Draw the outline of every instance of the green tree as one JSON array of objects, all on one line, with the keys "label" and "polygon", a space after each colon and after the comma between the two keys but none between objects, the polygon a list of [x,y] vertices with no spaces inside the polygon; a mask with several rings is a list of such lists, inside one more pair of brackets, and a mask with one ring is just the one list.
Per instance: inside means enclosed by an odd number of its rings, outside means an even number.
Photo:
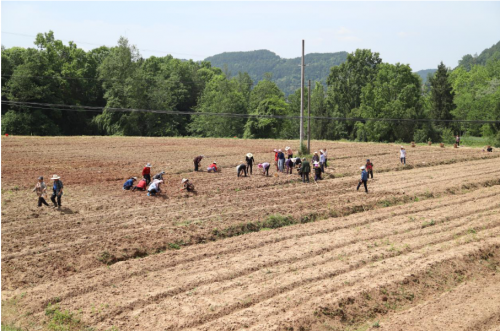
[{"label": "green tree", "polygon": [[[431,94],[431,107],[430,115],[432,119],[445,120],[452,120],[452,112],[455,107],[453,100],[453,94],[452,87],[449,81],[449,71],[443,63],[441,62],[434,76],[430,78]],[[443,123],[442,126],[450,126],[446,123]]]},{"label": "green tree", "polygon": [[[268,118],[265,117],[261,118],[249,118],[245,126],[244,138],[268,138],[275,139],[283,137],[283,129],[285,125],[284,120],[277,118]],[[251,114],[256,115],[263,115],[272,116],[277,115],[282,116],[287,114],[287,104],[283,99],[277,96],[272,96],[261,101],[256,110]]]}]

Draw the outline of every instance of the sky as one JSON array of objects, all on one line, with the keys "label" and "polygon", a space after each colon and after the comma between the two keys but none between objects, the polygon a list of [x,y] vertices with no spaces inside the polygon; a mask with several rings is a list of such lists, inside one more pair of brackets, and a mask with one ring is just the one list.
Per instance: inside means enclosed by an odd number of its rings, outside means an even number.
[{"label": "sky", "polygon": [[55,37],[65,42],[74,41],[80,47],[87,50],[103,45],[115,46],[120,36],[128,37],[130,43],[136,45],[143,57],[172,55],[177,58],[200,60],[223,52],[244,51],[268,49],[285,58],[301,57],[301,40],[305,39],[305,53],[319,53],[345,51],[352,52],[359,48],[367,48],[379,53],[384,62],[409,64],[414,71],[435,68],[442,61],[449,67],[455,67],[463,55],[478,53],[500,41],[500,2],[268,2],[124,2],[120,1],[104,2],[11,2],[1,1],[1,44],[7,47],[34,47],[33,42],[37,33],[54,31]]}]

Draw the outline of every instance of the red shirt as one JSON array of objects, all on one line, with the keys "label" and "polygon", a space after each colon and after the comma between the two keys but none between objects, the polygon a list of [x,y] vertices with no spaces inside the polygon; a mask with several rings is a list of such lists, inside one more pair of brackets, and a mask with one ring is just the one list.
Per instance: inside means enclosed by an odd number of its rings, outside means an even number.
[{"label": "red shirt", "polygon": [[212,164],[211,163],[210,168],[215,168],[215,171],[217,171],[217,167],[216,164]]},{"label": "red shirt", "polygon": [[137,188],[145,189],[146,187],[146,180],[142,179],[141,179],[137,185]]},{"label": "red shirt", "polygon": [[374,165],[370,162],[366,163],[366,169],[368,170],[372,170],[373,166]]},{"label": "red shirt", "polygon": [[143,177],[145,175],[149,175],[150,173],[150,167],[144,167],[142,173]]},{"label": "red shirt", "polygon": [[275,161],[278,161],[278,152],[275,152]]}]

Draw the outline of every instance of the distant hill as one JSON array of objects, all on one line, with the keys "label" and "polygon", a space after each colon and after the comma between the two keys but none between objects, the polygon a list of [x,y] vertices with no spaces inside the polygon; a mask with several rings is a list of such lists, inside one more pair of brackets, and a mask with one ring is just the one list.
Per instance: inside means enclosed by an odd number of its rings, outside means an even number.
[{"label": "distant hill", "polygon": [[468,72],[473,65],[477,64],[482,65],[486,65],[487,61],[490,59],[496,60],[500,60],[500,41],[493,46],[482,51],[480,55],[475,54],[474,56],[469,54],[463,56],[461,60],[459,60],[459,66],[464,67]]},{"label": "distant hill", "polygon": [[418,74],[422,79],[422,81],[424,85],[427,83],[427,79],[429,74],[433,75],[437,70],[438,69],[423,69],[425,70],[421,70],[414,73]]},{"label": "distant hill", "polygon": [[[224,69],[226,64],[230,76],[234,76],[241,72],[247,72],[253,80],[254,84],[263,79],[265,73],[272,73],[272,79],[280,88],[287,95],[294,93],[300,86],[300,81],[301,77],[300,66],[301,58],[285,59],[268,50],[255,50],[257,51],[239,52],[227,52],[206,58],[205,61],[211,62],[212,66]],[[348,52],[338,52],[336,53],[313,53],[305,55],[305,61],[306,65],[305,72],[305,84],[307,87],[307,80],[316,81],[320,81],[326,84],[326,80],[330,72],[330,68],[346,61]]]}]

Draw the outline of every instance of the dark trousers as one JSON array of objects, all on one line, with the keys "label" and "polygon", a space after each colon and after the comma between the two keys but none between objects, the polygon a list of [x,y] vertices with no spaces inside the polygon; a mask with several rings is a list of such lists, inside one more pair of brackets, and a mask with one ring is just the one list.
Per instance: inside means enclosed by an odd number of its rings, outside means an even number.
[{"label": "dark trousers", "polygon": [[366,193],[367,192],[368,192],[367,186],[367,182],[366,180],[362,180],[364,181],[360,181],[358,184],[357,189],[358,191],[362,183],[364,185]]},{"label": "dark trousers", "polygon": [[135,191],[136,190],[145,191],[145,188],[139,188],[136,186],[134,186],[132,190]]},{"label": "dark trousers", "polygon": [[45,199],[43,197],[39,197],[38,200],[38,207],[41,207],[42,205],[43,204],[47,206],[49,206]]},{"label": "dark trousers", "polygon": [[309,173],[302,173],[302,182],[306,182],[306,180],[309,184]]},{"label": "dark trousers", "polygon": [[144,174],[144,178],[146,181],[146,183],[148,186],[151,181],[151,179],[150,174],[146,174],[145,176]]},{"label": "dark trousers", "polygon": [[325,159],[325,161],[324,166],[327,167],[328,167],[327,160],[326,156]]},{"label": "dark trousers", "polygon": [[324,173],[325,164],[324,163],[320,163],[321,172]]},{"label": "dark trousers", "polygon": [[458,141],[456,143],[458,147],[460,144],[460,142]]},{"label": "dark trousers", "polygon": [[288,160],[289,159],[293,158],[293,154],[289,154],[288,156]]},{"label": "dark trousers", "polygon": [[269,176],[269,170],[270,166],[266,167],[265,166],[264,171],[266,176]]},{"label": "dark trousers", "polygon": [[241,174],[243,172],[245,177],[246,175],[247,177],[247,174],[246,167],[243,167],[239,169],[237,175],[239,178]]},{"label": "dark trousers", "polygon": [[[53,195],[52,193],[51,200],[55,206],[59,206],[60,208],[61,204],[61,195],[57,195],[54,193]],[[56,201],[56,196],[57,198],[57,204]]]},{"label": "dark trousers", "polygon": [[291,166],[287,166],[286,171],[287,174],[292,174],[293,170],[293,167]]},{"label": "dark trousers", "polygon": [[368,173],[369,178],[371,176],[372,180],[373,178],[373,170],[369,170],[367,171]]},{"label": "dark trousers", "polygon": [[198,171],[199,164],[196,162],[194,162],[194,171]]},{"label": "dark trousers", "polygon": [[253,171],[252,167],[253,169],[253,164],[251,163],[247,163],[247,167],[246,171],[250,174],[252,174],[252,169]]},{"label": "dark trousers", "polygon": [[406,164],[406,158],[404,157],[405,158],[400,158],[401,160],[401,164]]},{"label": "dark trousers", "polygon": [[149,191],[149,193],[151,196],[155,196],[156,194],[157,192],[158,194],[158,190],[154,189],[153,189]]},{"label": "dark trousers", "polygon": [[321,180],[321,175],[319,174],[315,174],[315,176],[314,180],[316,181]]}]

